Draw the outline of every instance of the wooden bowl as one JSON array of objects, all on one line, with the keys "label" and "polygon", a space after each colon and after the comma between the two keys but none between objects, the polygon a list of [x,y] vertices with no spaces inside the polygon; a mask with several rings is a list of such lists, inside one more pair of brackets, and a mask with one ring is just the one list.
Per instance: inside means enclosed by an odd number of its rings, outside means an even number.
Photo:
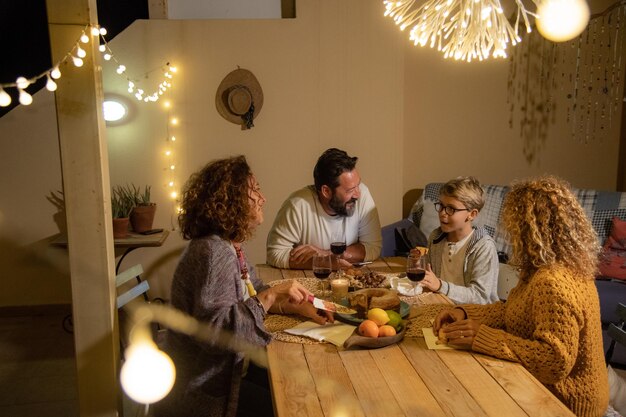
[{"label": "wooden bowl", "polygon": [[344,343],[344,348],[349,349],[353,347],[359,347],[363,348],[372,349],[378,348],[390,345],[401,341],[404,337],[407,325],[408,324],[404,323],[402,330],[394,336],[382,337],[372,338],[374,337],[366,337],[358,335],[356,329],[354,332]]}]

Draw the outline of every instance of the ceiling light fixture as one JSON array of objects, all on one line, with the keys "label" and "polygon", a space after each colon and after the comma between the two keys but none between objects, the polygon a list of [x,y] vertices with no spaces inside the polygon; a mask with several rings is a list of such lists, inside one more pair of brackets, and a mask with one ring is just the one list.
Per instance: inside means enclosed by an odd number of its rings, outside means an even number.
[{"label": "ceiling light fixture", "polygon": [[[505,58],[508,45],[514,46],[521,41],[518,30],[522,20],[527,32],[531,32],[530,17],[535,17],[539,22],[542,11],[547,15],[542,25],[549,28],[539,32],[549,40],[562,41],[571,39],[584,30],[588,21],[588,7],[585,0],[536,0],[539,5],[539,14],[528,11],[521,0],[514,0],[517,10],[515,21],[513,26],[504,14],[500,0],[428,0],[423,3],[412,0],[384,0],[385,16],[390,16],[402,31],[410,27],[410,39],[417,45],[435,48],[443,53],[445,58],[468,61],[477,60],[481,61],[490,57],[497,58]],[[578,32],[570,31],[567,36],[550,37],[547,33],[552,33],[554,25],[575,27]],[[581,3],[587,8],[586,21],[582,12],[569,13],[575,3]],[[547,13],[555,8],[552,4],[565,4],[566,13]],[[555,19],[547,17],[555,15]]]}]

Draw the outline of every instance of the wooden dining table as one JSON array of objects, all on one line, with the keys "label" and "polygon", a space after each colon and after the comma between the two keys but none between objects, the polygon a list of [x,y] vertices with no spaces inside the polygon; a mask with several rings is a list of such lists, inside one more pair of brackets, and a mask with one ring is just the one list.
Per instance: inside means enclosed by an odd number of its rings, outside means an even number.
[{"label": "wooden dining table", "polygon": [[[301,416],[349,417],[358,416],[377,417],[400,416],[495,416],[543,416],[550,417],[575,415],[520,364],[501,360],[466,350],[429,350],[423,337],[405,337],[400,343],[374,349],[344,349],[329,343],[297,343],[274,340],[268,346],[269,375],[276,417]],[[281,279],[313,277],[312,271],[278,269],[258,264],[257,273],[266,282]],[[404,258],[385,258],[368,265],[369,270],[385,273],[402,272],[406,266]],[[431,293],[416,298],[416,304],[451,303],[445,296]]]}]

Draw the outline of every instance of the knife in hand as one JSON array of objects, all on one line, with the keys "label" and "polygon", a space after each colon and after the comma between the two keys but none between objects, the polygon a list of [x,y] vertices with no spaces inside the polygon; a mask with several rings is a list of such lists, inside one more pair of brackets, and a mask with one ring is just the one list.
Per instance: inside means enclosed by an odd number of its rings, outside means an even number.
[{"label": "knife in hand", "polygon": [[320,309],[337,313],[345,314],[349,315],[356,314],[356,310],[351,309],[345,306],[329,301],[324,300],[317,298],[310,294],[307,299],[308,302],[312,303],[314,307]]}]

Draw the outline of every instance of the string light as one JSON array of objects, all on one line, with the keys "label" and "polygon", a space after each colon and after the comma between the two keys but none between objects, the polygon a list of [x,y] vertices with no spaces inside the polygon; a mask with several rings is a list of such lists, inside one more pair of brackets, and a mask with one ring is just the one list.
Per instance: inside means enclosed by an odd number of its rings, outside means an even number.
[{"label": "string light", "polygon": [[11,95],[6,90],[9,88],[16,88],[19,94],[19,102],[23,105],[27,105],[31,104],[33,100],[31,95],[24,90],[32,84],[45,77],[47,78],[46,89],[54,92],[57,88],[57,83],[53,81],[61,78],[60,66],[65,63],[71,61],[76,68],[84,66],[84,59],[87,55],[87,51],[81,47],[81,44],[88,44],[90,40],[89,34],[96,38],[94,41],[98,43],[98,49],[102,54],[104,60],[107,61],[113,60],[117,65],[117,73],[126,77],[129,84],[129,93],[134,94],[137,99],[146,102],[156,102],[167,88],[171,87],[171,83],[165,81],[172,79],[172,75],[177,71],[176,67],[172,66],[167,62],[163,75],[164,79],[152,93],[145,96],[142,89],[140,94],[136,94],[134,84],[128,76],[126,66],[120,63],[116,58],[104,37],[107,32],[105,28],[96,26],[86,26],[70,51],[68,51],[62,59],[51,68],[31,78],[21,76],[13,83],[0,83],[0,107],[6,107],[10,105],[12,101]]},{"label": "string light", "polygon": [[402,31],[411,26],[410,39],[417,45],[435,48],[443,53],[445,58],[452,58],[470,62],[474,59],[483,60],[489,58],[505,58],[508,44],[515,45],[522,40],[517,33],[521,17],[529,33],[530,32],[529,15],[535,15],[526,9],[520,0],[515,0],[518,10],[514,28],[505,16],[499,0],[429,0],[418,6],[416,0],[384,0],[386,10],[384,15],[392,18]]}]

